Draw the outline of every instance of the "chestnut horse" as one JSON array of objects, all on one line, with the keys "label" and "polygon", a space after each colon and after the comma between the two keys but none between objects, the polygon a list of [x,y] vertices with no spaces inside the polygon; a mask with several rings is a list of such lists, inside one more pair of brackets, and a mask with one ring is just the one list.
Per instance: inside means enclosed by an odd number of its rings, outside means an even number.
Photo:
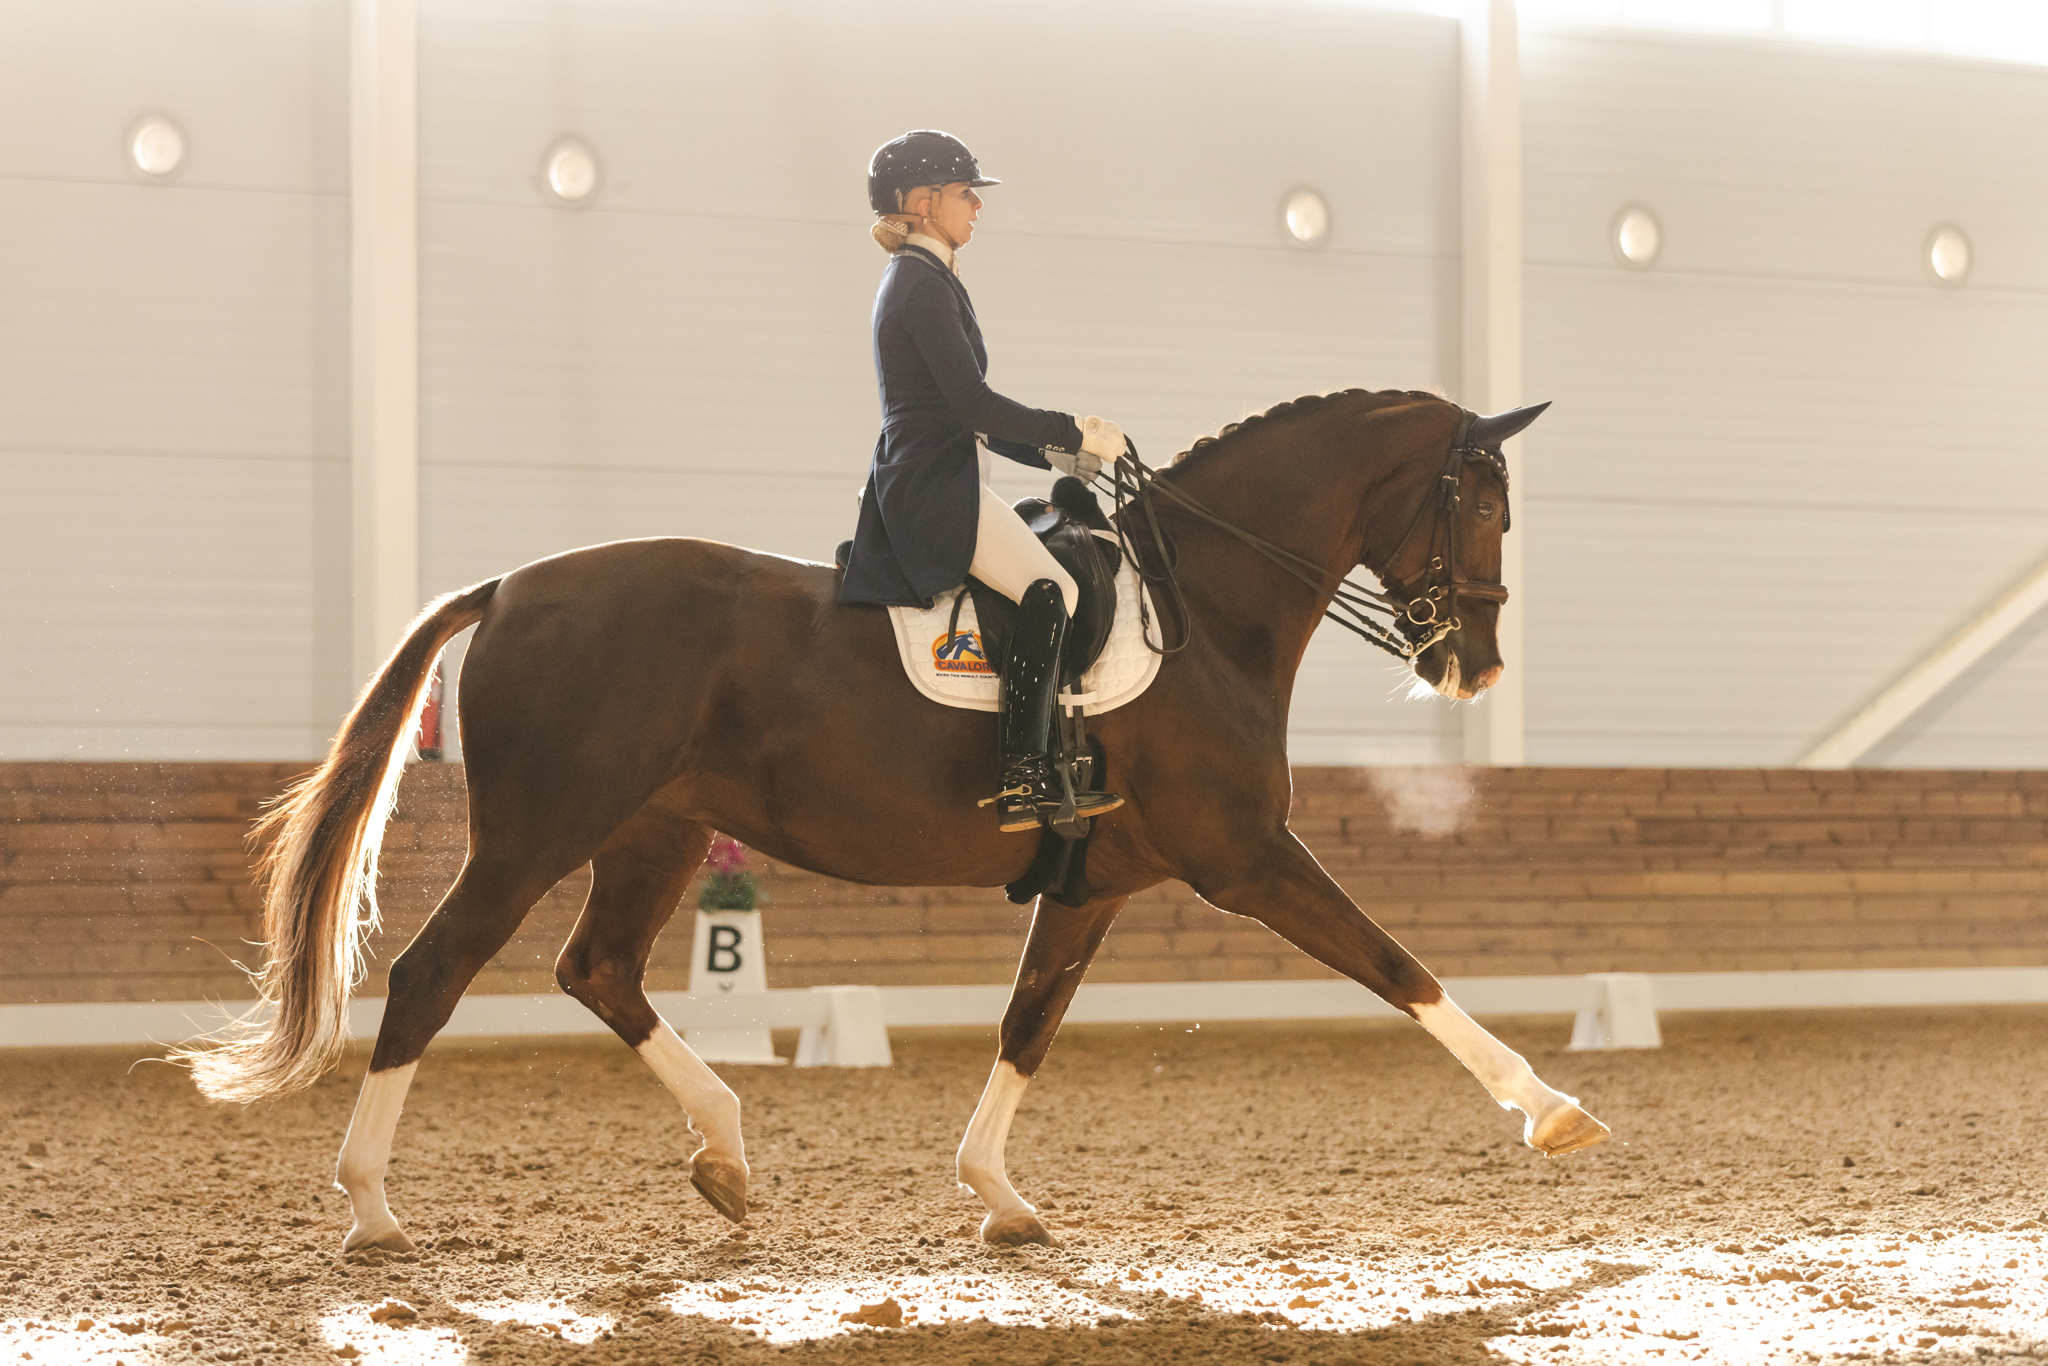
[{"label": "chestnut horse", "polygon": [[[433,661],[456,633],[475,624],[458,697],[469,794],[469,853],[452,889],[390,969],[387,1008],[337,1168],[355,1217],[344,1247],[409,1248],[382,1188],[402,1099],[422,1054],[471,981],[548,889],[587,861],[590,896],[556,966],[559,983],[635,1049],[677,1098],[703,1141],[692,1157],[692,1184],[729,1220],[745,1217],[747,1177],[737,1098],[654,1011],[641,986],[650,949],[719,830],[794,866],[858,884],[995,887],[1017,879],[1033,860],[1038,834],[1003,834],[977,800],[993,791],[995,717],[931,704],[906,680],[884,609],[837,604],[833,568],[689,538],[606,543],[540,561],[432,603],[361,696],[320,767],[290,791],[264,820],[267,960],[257,982],[275,1015],[239,1038],[184,1053],[206,1095],[245,1102],[305,1086],[338,1060],[364,930],[375,923],[376,857]],[[1255,919],[1411,1016],[1467,1066],[1500,1104],[1525,1113],[1524,1140],[1551,1155],[1598,1143],[1608,1131],[1457,1008],[1429,972],[1355,905],[1289,830],[1288,704],[1299,660],[1344,574],[1362,564],[1407,603],[1447,532],[1469,596],[1451,630],[1414,657],[1415,673],[1438,691],[1468,699],[1498,678],[1499,563],[1508,499],[1498,444],[1534,417],[1530,409],[1479,420],[1434,395],[1353,391],[1287,403],[1202,442],[1162,472],[1150,505],[1175,554],[1184,647],[1169,656],[1142,698],[1093,722],[1113,787],[1128,804],[1097,822],[1089,866],[1094,898],[1077,909],[1038,898],[989,1081],[958,1150],[958,1176],[988,1207],[981,1235],[993,1244],[1051,1240],[1004,1174],[1009,1123],[1092,957],[1128,896],[1174,878],[1220,909]]]}]

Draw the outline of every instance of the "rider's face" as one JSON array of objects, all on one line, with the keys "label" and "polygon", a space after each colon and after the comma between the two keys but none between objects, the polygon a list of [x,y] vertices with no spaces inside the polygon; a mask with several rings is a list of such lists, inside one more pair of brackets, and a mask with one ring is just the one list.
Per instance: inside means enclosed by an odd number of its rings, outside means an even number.
[{"label": "rider's face", "polygon": [[920,198],[910,206],[911,210],[934,221],[955,246],[965,246],[971,239],[983,201],[971,186],[963,182],[956,182],[931,191],[918,191]]}]

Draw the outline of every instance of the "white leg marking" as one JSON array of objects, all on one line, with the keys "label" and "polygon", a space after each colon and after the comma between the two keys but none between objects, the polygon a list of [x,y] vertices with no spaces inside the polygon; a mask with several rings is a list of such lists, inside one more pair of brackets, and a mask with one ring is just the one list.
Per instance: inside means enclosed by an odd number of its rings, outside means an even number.
[{"label": "white leg marking", "polygon": [[636,1051],[679,1102],[691,1127],[704,1138],[704,1146],[696,1156],[716,1156],[745,1166],[740,1103],[735,1093],[694,1053],[664,1020]]},{"label": "white leg marking", "polygon": [[336,1183],[349,1197],[355,1222],[344,1243],[344,1251],[373,1245],[406,1252],[413,1247],[389,1209],[384,1190],[384,1181],[396,1128],[409,1086],[418,1062],[366,1076],[337,1164]]},{"label": "white leg marking", "polygon": [[981,1198],[993,1218],[1013,1214],[1036,1214],[1035,1208],[1019,1196],[1006,1177],[1004,1154],[1009,1127],[1029,1081],[1009,1061],[997,1061],[958,1150],[957,1161],[958,1180]]},{"label": "white leg marking", "polygon": [[1414,1006],[1417,1020],[1475,1075],[1503,1108],[1520,1110],[1526,1117],[1523,1141],[1548,1153],[1570,1151],[1606,1138],[1607,1129],[1581,1110],[1576,1099],[1550,1088],[1537,1077],[1525,1059],[1492,1036],[1446,997],[1436,1004]]}]

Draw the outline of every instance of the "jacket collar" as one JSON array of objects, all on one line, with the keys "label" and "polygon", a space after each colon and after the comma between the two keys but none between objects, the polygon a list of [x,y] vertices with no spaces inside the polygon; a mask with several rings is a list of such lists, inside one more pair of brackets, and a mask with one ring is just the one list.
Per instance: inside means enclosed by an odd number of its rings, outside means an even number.
[{"label": "jacket collar", "polygon": [[912,233],[905,240],[905,245],[916,247],[930,255],[941,265],[957,276],[958,272],[957,256],[952,249],[938,239],[919,233]]}]

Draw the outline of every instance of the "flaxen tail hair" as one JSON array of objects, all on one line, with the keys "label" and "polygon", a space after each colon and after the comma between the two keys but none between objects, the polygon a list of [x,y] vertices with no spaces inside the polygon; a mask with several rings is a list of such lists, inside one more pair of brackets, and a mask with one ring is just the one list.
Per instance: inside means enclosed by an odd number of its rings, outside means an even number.
[{"label": "flaxen tail hair", "polygon": [[213,1099],[247,1103],[304,1089],[335,1064],[347,1043],[347,1008],[352,988],[364,976],[363,937],[379,925],[376,885],[379,850],[436,660],[452,637],[479,621],[499,582],[495,579],[430,603],[356,702],[319,769],[288,788],[257,825],[251,842],[267,844],[258,876],[265,891],[266,962],[251,975],[261,1003],[225,1034],[172,1052],[172,1057],[189,1065],[201,1092]]}]

